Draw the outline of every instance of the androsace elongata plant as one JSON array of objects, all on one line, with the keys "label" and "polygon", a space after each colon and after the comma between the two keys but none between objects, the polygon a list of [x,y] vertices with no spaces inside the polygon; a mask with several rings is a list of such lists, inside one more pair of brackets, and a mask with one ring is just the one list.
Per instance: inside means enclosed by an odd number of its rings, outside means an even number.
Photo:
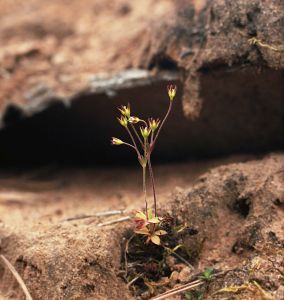
[{"label": "androsace elongata plant", "polygon": [[[162,121],[158,119],[149,118],[148,122],[136,116],[131,115],[131,109],[129,104],[126,106],[121,106],[119,109],[121,115],[118,119],[119,123],[125,128],[131,140],[131,143],[124,142],[120,139],[113,137],[111,141],[112,145],[125,145],[135,150],[139,162],[142,168],[143,174],[143,191],[145,203],[145,218],[142,217],[144,224],[138,227],[142,228],[149,225],[152,233],[155,230],[157,221],[157,202],[154,175],[151,160],[151,156],[162,128],[167,120],[172,108],[177,89],[176,85],[169,85],[167,88],[169,99],[169,107]],[[147,166],[148,168],[153,194],[154,202],[154,219],[152,215],[152,211],[148,209],[146,184]],[[140,128],[140,136],[139,132],[136,128],[137,124],[141,124]],[[155,243],[155,237],[152,236],[148,238]],[[158,235],[163,235],[161,229],[157,234]]]}]

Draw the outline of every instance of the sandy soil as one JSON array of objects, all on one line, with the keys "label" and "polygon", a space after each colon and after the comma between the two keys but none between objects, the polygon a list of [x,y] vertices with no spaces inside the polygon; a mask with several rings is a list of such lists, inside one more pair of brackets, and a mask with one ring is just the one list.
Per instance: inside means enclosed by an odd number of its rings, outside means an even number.
[{"label": "sandy soil", "polygon": [[[62,244],[64,256],[68,257],[68,246],[63,246],[65,242],[69,245],[77,225],[80,229],[80,235],[84,241],[92,240],[97,231],[96,226],[100,223],[119,218],[122,216],[98,217],[63,222],[67,218],[93,214],[104,211],[121,210],[127,210],[126,215],[130,215],[137,209],[143,206],[141,187],[141,176],[139,167],[91,168],[82,170],[77,168],[63,170],[55,166],[51,166],[31,171],[13,172],[1,174],[0,205],[2,240],[1,246],[2,252],[14,263],[18,270],[22,270],[31,279],[30,275],[22,261],[29,260],[28,256],[24,259],[20,253],[33,245],[37,245],[35,250],[38,254],[39,263],[45,265],[46,251],[55,251],[56,247]],[[188,186],[200,175],[212,167],[229,163],[235,161],[247,161],[250,156],[233,156],[226,159],[156,166],[157,191],[160,207],[171,199],[171,195]],[[3,281],[1,287],[6,296],[19,298],[19,289],[8,272],[4,272],[1,276]],[[99,251],[103,253],[102,260],[109,261],[108,254],[105,254],[104,240],[108,243],[109,231],[104,232],[100,230],[97,234],[99,239],[103,238],[102,242],[97,242]],[[54,245],[50,238],[56,232],[58,245]],[[28,280],[28,286],[34,286],[33,280]],[[127,220],[122,227],[132,225]],[[80,250],[75,256],[77,260],[80,255]],[[108,281],[114,275],[107,275]],[[36,286],[41,289],[43,282]],[[103,291],[101,298],[95,299],[105,299]],[[65,276],[60,271],[60,277]],[[64,228],[62,233],[60,228]]]},{"label": "sandy soil", "polygon": [[[139,166],[127,167],[84,169],[77,169],[63,170],[57,167],[53,166],[37,170],[15,174],[2,174],[0,181],[0,210],[1,222],[14,227],[29,227],[39,223],[44,224],[48,224],[55,223],[63,219],[83,214],[88,214],[103,211],[119,209],[123,209],[134,210],[140,208],[143,203],[141,187],[141,174]],[[157,192],[161,202],[165,201],[174,190],[178,188],[183,188],[187,186],[198,176],[209,168],[217,165],[234,161],[242,161],[248,159],[249,156],[237,156],[225,159],[190,163],[173,164],[156,166]]]},{"label": "sandy soil", "polygon": [[[143,204],[140,182],[140,169],[135,167],[126,167],[87,169],[60,169],[56,166],[37,170],[6,174],[1,176],[0,208],[1,220],[0,228],[1,244],[1,251],[14,265],[23,278],[35,299],[128,299],[132,299],[125,284],[119,276],[126,232],[134,226],[129,220],[116,224],[100,227],[101,223],[118,219],[122,215],[117,215],[71,220],[66,219],[105,211],[124,210],[123,217],[130,215]],[[211,265],[218,269],[232,271],[212,283],[206,293],[219,290],[226,285],[227,280],[233,285],[257,280],[263,288],[279,294],[274,299],[281,299],[281,278],[277,272],[282,272],[283,224],[279,221],[283,216],[283,192],[282,177],[283,155],[269,157],[263,160],[241,164],[232,164],[232,162],[244,162],[253,158],[249,156],[234,156],[227,159],[157,166],[156,173],[160,212],[171,212],[176,219],[195,227],[197,234],[184,240],[183,244],[193,252],[193,262],[197,272]],[[10,299],[22,299],[22,293],[9,271],[2,265],[0,273],[2,279],[1,290]],[[260,261],[261,268],[253,269],[253,274],[250,265],[252,260]],[[244,295],[248,295],[246,299],[266,299],[251,296],[250,290],[258,289],[253,285]],[[271,280],[264,273],[269,272]],[[213,299],[218,299],[222,296],[216,295]],[[149,292],[146,297],[141,299],[149,299]],[[237,272],[242,269],[242,276]]]}]

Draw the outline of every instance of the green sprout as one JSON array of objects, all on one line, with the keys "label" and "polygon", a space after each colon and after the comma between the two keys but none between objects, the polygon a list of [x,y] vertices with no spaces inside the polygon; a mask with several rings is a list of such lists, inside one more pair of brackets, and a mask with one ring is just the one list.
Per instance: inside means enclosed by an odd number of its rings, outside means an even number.
[{"label": "green sprout", "polygon": [[[137,116],[131,114],[131,109],[129,104],[126,106],[122,106],[118,109],[122,115],[118,118],[118,122],[126,129],[131,141],[129,143],[115,137],[113,137],[111,141],[112,145],[125,145],[131,148],[136,152],[138,161],[142,168],[143,180],[143,190],[145,205],[145,212],[137,212],[137,213],[134,219],[136,226],[135,232],[147,236],[146,243],[151,242],[160,246],[160,240],[159,236],[166,234],[167,232],[163,230],[158,230],[158,225],[162,219],[157,217],[157,201],[154,176],[151,160],[151,156],[161,131],[172,109],[173,101],[175,97],[177,89],[176,85],[169,85],[167,88],[169,99],[169,107],[162,121],[158,119],[149,118],[147,121],[142,119]],[[148,208],[146,184],[147,168],[149,173],[153,193],[154,211],[154,215],[152,214],[152,210]],[[139,125],[139,130],[135,127]]]},{"label": "green sprout", "polygon": [[201,280],[208,282],[212,280],[212,278],[214,270],[213,268],[206,268],[204,271],[199,277]]}]

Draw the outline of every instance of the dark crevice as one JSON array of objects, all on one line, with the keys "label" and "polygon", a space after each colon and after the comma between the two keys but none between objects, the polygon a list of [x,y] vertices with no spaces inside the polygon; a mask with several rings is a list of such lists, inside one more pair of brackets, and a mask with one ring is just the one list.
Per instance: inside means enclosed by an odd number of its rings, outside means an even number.
[{"label": "dark crevice", "polygon": [[[174,109],[162,132],[153,156],[153,161],[158,162],[208,158],[235,153],[248,153],[261,154],[271,151],[283,150],[284,111],[283,103],[284,95],[284,80],[282,72],[265,69],[259,72],[252,68],[231,71],[224,69],[202,74],[200,80],[200,96],[203,100],[203,105],[199,119],[192,121],[185,118],[182,108],[181,97],[183,92],[181,83],[178,83],[178,95],[174,103]],[[0,167],[46,165],[51,163],[60,164],[83,164],[87,166],[100,163],[121,164],[136,162],[136,154],[123,146],[117,147],[110,145],[110,138],[114,136],[128,140],[127,135],[117,121],[118,112],[116,108],[120,105],[130,102],[133,112],[142,117],[162,117],[167,110],[168,100],[166,89],[168,82],[162,80],[147,86],[140,86],[118,90],[115,96],[110,97],[105,94],[97,94],[81,96],[76,99],[67,107],[61,102],[55,102],[41,112],[29,117],[24,117],[20,109],[11,106],[4,117],[6,127],[0,131]]]},{"label": "dark crevice", "polygon": [[236,200],[232,207],[234,211],[240,215],[245,218],[249,215],[251,203],[249,199],[245,198],[240,198]]},{"label": "dark crevice", "polygon": [[177,71],[178,69],[178,67],[175,61],[174,61],[170,58],[166,56],[160,55],[156,55],[151,62],[150,61],[149,68],[150,70],[155,69],[166,71]]},{"label": "dark crevice", "polygon": [[6,112],[3,118],[4,127],[5,126],[9,126],[19,122],[20,121],[24,118],[24,115],[20,108],[19,108],[14,105],[11,105],[7,107]]}]

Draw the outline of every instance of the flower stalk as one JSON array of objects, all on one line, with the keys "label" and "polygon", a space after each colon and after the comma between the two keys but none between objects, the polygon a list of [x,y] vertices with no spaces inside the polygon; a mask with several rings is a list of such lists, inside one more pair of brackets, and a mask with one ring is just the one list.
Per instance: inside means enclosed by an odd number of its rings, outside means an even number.
[{"label": "flower stalk", "polygon": [[[150,118],[148,122],[138,117],[131,114],[131,109],[129,104],[126,106],[122,106],[118,109],[122,115],[118,119],[119,123],[126,129],[131,140],[131,143],[125,142],[117,138],[113,137],[111,143],[114,145],[125,145],[135,150],[140,164],[142,168],[142,174],[143,178],[142,182],[143,188],[143,193],[145,204],[145,214],[141,212],[145,221],[142,222],[145,226],[137,233],[144,234],[148,230],[148,240],[158,244],[159,237],[157,236],[162,235],[158,230],[154,235],[158,221],[157,212],[157,201],[155,183],[154,174],[151,159],[151,155],[155,147],[156,143],[161,131],[171,112],[174,98],[175,98],[177,89],[176,85],[169,85],[167,89],[169,100],[169,104],[167,112],[162,120]],[[154,218],[152,215],[152,211],[150,212],[148,208],[147,193],[146,183],[147,169],[148,169],[153,194]],[[135,126],[140,123],[144,124],[139,127],[140,131],[140,135]],[[138,218],[138,223],[141,224],[141,219]],[[150,218],[153,222],[147,222]]]}]

